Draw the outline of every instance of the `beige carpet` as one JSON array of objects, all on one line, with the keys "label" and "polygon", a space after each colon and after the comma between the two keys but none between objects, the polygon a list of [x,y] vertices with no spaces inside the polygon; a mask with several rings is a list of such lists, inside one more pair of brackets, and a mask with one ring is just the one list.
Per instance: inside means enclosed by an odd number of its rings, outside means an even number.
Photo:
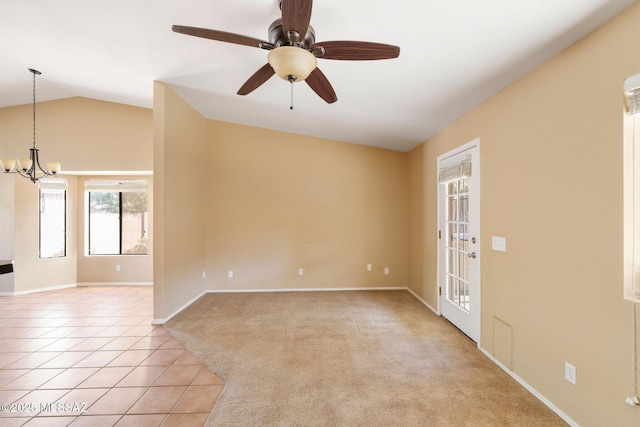
[{"label": "beige carpet", "polygon": [[171,333],[225,381],[225,387],[208,421],[211,426],[546,426],[566,425],[562,420],[483,355],[469,339],[441,318],[437,317],[406,291],[230,293],[206,295],[165,325]]}]

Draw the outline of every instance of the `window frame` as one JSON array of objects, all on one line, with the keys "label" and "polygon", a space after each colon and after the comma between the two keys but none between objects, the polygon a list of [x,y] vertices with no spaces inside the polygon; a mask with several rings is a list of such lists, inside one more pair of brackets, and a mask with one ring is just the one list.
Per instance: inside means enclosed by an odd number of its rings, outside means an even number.
[{"label": "window frame", "polygon": [[[149,248],[147,247],[145,253],[123,253],[123,218],[126,213],[125,211],[123,215],[123,194],[128,192],[145,193],[147,199],[146,212],[147,216],[149,211],[148,188],[148,184],[146,180],[87,180],[85,183],[85,219],[86,226],[85,239],[85,256],[145,256],[149,255]],[[109,193],[117,193],[118,197],[118,253],[91,253],[91,193],[98,193],[96,192]],[[145,236],[148,240],[148,228],[149,224],[147,220]],[[116,188],[122,185],[122,189]]]},{"label": "window frame", "polygon": [[[55,179],[57,180],[40,180],[38,187],[38,259],[45,260],[51,259],[66,258],[67,256],[67,240],[68,196],[68,185],[67,180]],[[48,192],[62,192],[64,196],[64,212],[63,219],[64,223],[63,230],[63,254],[56,256],[43,256],[42,244],[43,232],[43,223],[42,219],[43,209],[43,193]],[[50,186],[52,188],[45,188]]]},{"label": "window frame", "polygon": [[640,304],[640,169],[638,165],[640,161],[640,73],[624,80],[623,87],[624,110],[623,115],[623,230],[624,298]]}]

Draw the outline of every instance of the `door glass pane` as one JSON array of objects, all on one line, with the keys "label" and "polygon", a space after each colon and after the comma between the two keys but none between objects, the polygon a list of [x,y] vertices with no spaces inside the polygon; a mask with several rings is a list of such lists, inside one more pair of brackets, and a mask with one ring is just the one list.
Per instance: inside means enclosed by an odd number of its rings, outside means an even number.
[{"label": "door glass pane", "polygon": [[463,290],[461,300],[461,307],[467,311],[469,311],[469,284],[468,282],[464,282],[463,286]]},{"label": "door glass pane", "polygon": [[456,276],[453,272],[456,270],[457,266],[457,251],[454,247],[448,251],[449,255],[449,270],[448,275],[451,276],[456,277]]},{"label": "door glass pane", "polygon": [[459,301],[458,298],[458,280],[453,276],[449,276],[448,280],[449,282],[449,286],[448,299],[452,302],[457,305]]},{"label": "door glass pane", "polygon": [[466,178],[466,177],[459,180],[458,189],[459,187],[459,193],[468,193],[469,189],[469,178]]},{"label": "door glass pane", "polygon": [[447,232],[448,252],[446,269],[447,283],[447,297],[452,303],[469,312],[469,227],[468,223],[469,219],[468,178],[462,178],[447,185]]},{"label": "door glass pane", "polygon": [[458,212],[458,219],[462,222],[468,222],[469,213],[468,200],[468,195],[461,195],[460,194],[458,203],[457,203],[459,211]]}]

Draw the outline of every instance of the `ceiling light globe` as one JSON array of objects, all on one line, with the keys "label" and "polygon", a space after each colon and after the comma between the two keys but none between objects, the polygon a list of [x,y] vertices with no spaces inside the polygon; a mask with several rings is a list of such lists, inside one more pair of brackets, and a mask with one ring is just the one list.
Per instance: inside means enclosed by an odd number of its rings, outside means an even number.
[{"label": "ceiling light globe", "polygon": [[26,171],[30,169],[33,163],[33,162],[31,159],[19,158],[17,161],[19,168],[23,170],[24,171]]},{"label": "ceiling light globe", "polygon": [[47,166],[48,170],[53,174],[56,174],[60,172],[61,170],[61,163],[59,162],[47,162]]},{"label": "ceiling light globe", "polygon": [[304,81],[317,66],[317,59],[312,53],[302,48],[290,46],[282,46],[270,51],[267,57],[269,63],[279,77],[285,80],[289,80],[289,76],[294,76],[296,82]]},{"label": "ceiling light globe", "polygon": [[5,171],[6,172],[10,172],[15,167],[16,161],[14,160],[9,159],[9,160],[4,159],[0,159],[0,164]]}]

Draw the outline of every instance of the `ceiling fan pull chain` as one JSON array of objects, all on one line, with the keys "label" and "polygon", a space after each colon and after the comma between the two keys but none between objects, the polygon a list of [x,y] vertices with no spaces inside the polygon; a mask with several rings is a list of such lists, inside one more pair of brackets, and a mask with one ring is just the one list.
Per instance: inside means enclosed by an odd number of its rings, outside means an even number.
[{"label": "ceiling fan pull chain", "polygon": [[295,80],[296,79],[289,79],[291,88],[291,95],[290,110],[293,110],[293,84]]}]

